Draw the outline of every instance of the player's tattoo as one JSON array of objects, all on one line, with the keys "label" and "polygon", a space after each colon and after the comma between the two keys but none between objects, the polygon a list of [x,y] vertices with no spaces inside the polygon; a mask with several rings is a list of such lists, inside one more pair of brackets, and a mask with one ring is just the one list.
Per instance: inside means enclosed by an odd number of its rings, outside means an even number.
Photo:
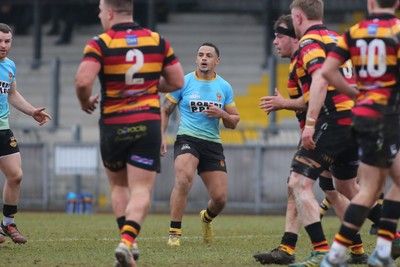
[{"label": "player's tattoo", "polygon": [[166,113],[170,115],[174,110],[176,106],[176,104],[171,101],[167,98],[166,97],[162,105],[162,106]]}]

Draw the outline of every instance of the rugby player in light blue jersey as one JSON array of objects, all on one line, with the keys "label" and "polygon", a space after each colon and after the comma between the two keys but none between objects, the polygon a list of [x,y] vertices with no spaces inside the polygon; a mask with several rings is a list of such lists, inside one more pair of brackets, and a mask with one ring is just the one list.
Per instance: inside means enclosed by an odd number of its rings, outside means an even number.
[{"label": "rugby player in light blue jersey", "polygon": [[9,122],[9,103],[18,110],[30,116],[37,121],[41,126],[52,118],[44,111],[45,107],[39,108],[33,107],[17,90],[15,75],[16,73],[16,66],[14,62],[7,57],[12,43],[12,29],[7,25],[0,22],[0,169],[6,178],[3,190],[3,218],[1,222],[0,233],[0,244],[5,241],[4,236],[10,237],[14,243],[22,244],[27,242],[26,238],[22,236],[16,226],[14,217],[17,212],[17,204],[19,199],[20,189],[20,185],[22,178],[21,158],[18,145],[13,133],[10,129]]},{"label": "rugby player in light blue jersey", "polygon": [[[196,62],[197,66],[196,70],[186,75],[184,87],[177,91],[167,94],[162,107],[162,132],[165,132],[171,114],[177,105],[180,112],[180,123],[174,147],[175,169],[175,185],[171,194],[170,205],[171,221],[170,225],[168,245],[173,246],[179,246],[182,232],[182,220],[188,194],[193,184],[196,169],[211,196],[207,208],[200,212],[202,224],[202,237],[204,242],[212,242],[212,235],[211,222],[224,208],[227,198],[227,170],[219,130],[220,119],[226,128],[235,129],[240,119],[234,100],[234,94],[231,85],[215,72],[216,65],[220,63],[218,47],[211,43],[204,43],[197,50]],[[162,149],[162,156],[166,153],[166,142],[163,136]]]}]

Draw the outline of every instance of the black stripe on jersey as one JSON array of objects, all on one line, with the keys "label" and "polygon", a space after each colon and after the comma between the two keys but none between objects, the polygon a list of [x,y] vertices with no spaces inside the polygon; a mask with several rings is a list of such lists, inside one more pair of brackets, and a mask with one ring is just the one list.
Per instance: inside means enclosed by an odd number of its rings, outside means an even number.
[{"label": "black stripe on jersey", "polygon": [[[156,71],[158,72],[142,73],[135,73],[135,78],[144,78],[145,81],[157,80],[160,76],[160,72]],[[107,82],[124,82],[125,80],[125,74],[105,74],[105,75],[107,78]]]},{"label": "black stripe on jersey", "polygon": [[144,53],[143,54],[147,55],[156,54],[164,54],[164,51],[161,51],[159,46],[140,46],[136,47],[132,47],[114,48],[107,48],[107,52],[105,56],[110,57],[114,56],[118,56],[125,55],[127,52],[128,51],[132,49],[137,49]]},{"label": "black stripe on jersey", "polygon": [[94,58],[98,60],[99,62],[103,62],[101,61],[103,60],[101,56],[100,56],[96,53],[90,52],[92,53],[88,53],[84,54],[84,58]]}]

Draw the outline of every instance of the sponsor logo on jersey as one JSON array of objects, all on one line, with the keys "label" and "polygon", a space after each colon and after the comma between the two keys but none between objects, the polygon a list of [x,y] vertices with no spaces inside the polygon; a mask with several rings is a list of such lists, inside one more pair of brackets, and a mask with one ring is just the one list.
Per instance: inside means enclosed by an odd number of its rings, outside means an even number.
[{"label": "sponsor logo on jersey", "polygon": [[369,26],[368,24],[367,31],[369,35],[374,35],[376,34],[379,27],[379,25],[377,24],[370,24]]},{"label": "sponsor logo on jersey", "polygon": [[189,98],[192,99],[199,99],[201,97],[199,93],[196,91],[192,93]]},{"label": "sponsor logo on jersey", "polygon": [[128,45],[137,45],[138,43],[138,39],[136,35],[126,35],[126,41]]},{"label": "sponsor logo on jersey", "polygon": [[301,48],[313,43],[315,41],[312,39],[307,39],[303,40],[300,44],[300,46]]},{"label": "sponsor logo on jersey", "polygon": [[218,107],[222,109],[222,104],[217,102],[212,101],[196,100],[191,100],[189,104],[191,112],[202,112],[210,108],[210,104],[211,104]]},{"label": "sponsor logo on jersey", "polygon": [[0,81],[0,94],[8,94],[9,91],[11,87],[11,84],[8,82],[4,81]]},{"label": "sponsor logo on jersey", "polygon": [[337,35],[336,37],[335,35],[331,33],[327,34],[332,38],[335,43],[339,42],[338,41]]}]

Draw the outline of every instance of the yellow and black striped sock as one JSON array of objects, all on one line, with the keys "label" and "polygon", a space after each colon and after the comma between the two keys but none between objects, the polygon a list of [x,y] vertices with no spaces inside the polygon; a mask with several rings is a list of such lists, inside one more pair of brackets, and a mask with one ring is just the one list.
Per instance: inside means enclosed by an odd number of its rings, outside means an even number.
[{"label": "yellow and black striped sock", "polygon": [[169,234],[172,235],[177,235],[181,236],[181,231],[182,233],[181,229],[182,223],[181,221],[171,221],[170,224]]},{"label": "yellow and black striped sock", "polygon": [[213,213],[212,213],[208,207],[206,211],[207,212],[205,212],[203,217],[202,218],[204,222],[209,223],[218,215]]}]

